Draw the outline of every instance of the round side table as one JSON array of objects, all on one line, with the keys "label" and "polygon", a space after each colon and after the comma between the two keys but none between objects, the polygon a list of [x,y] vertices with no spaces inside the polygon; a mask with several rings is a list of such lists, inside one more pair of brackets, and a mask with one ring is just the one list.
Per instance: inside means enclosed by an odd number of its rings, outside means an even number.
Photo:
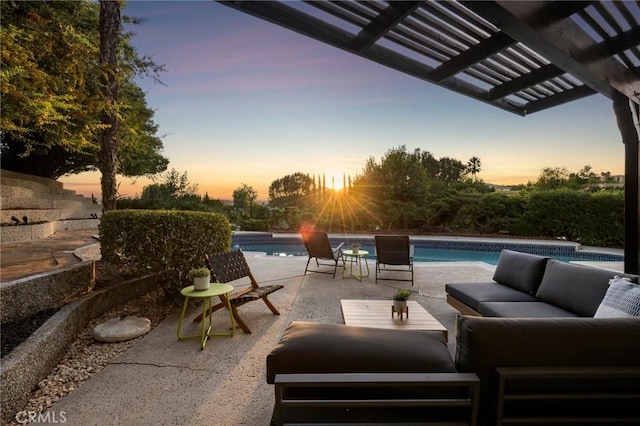
[{"label": "round side table", "polygon": [[[346,265],[347,261],[350,265],[350,276],[362,281],[364,276],[369,276],[369,270],[368,263],[366,257],[369,253],[368,251],[364,250],[358,250],[357,252],[353,252],[353,250],[342,250],[343,263],[344,267],[343,266],[342,277],[345,278]],[[362,265],[363,261],[366,266],[366,275],[363,275],[363,270]],[[353,266],[355,262],[358,268],[355,274]]]},{"label": "round side table", "polygon": [[[225,284],[211,283],[209,289],[205,290],[195,290],[193,285],[183,288],[180,292],[185,298],[181,314],[179,320],[177,332],[177,336],[179,340],[200,339],[201,348],[203,350],[209,337],[228,336],[233,336],[235,329],[235,323],[232,312],[229,299],[227,296],[233,289],[232,285]],[[218,295],[227,305],[227,309],[229,313],[231,324],[231,332],[227,333],[211,333],[212,323],[211,315],[209,315],[208,325],[205,324],[204,316],[207,316],[207,310],[211,310],[212,306],[211,298]],[[191,335],[187,336],[181,335],[181,328],[187,308],[188,302],[190,298],[203,299],[202,306],[202,312],[201,331],[199,335]]]}]

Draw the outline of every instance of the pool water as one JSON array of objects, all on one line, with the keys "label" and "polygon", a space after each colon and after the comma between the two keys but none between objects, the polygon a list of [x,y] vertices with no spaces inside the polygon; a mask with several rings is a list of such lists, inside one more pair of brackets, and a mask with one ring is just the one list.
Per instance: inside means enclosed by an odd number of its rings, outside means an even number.
[{"label": "pool water", "polygon": [[[453,262],[476,261],[497,265],[500,253],[500,251],[482,251],[447,249],[440,249],[414,246],[414,261],[419,262]],[[239,248],[244,251],[257,252],[263,252],[268,255],[279,256],[308,256],[303,244],[292,241],[291,242],[274,244],[235,244],[233,248]],[[558,260],[567,262],[571,261],[602,260],[589,257],[589,253],[577,253],[576,256],[571,256],[551,255],[550,257]],[[364,244],[361,249],[369,252],[368,259],[375,259],[375,247]],[[606,259],[608,260],[620,260],[622,259]]]}]

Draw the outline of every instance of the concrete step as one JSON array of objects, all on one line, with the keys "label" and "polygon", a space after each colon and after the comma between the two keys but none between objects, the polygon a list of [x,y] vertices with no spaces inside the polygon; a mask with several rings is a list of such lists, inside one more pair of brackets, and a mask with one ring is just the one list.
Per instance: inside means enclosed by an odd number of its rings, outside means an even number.
[{"label": "concrete step", "polygon": [[16,223],[11,219],[13,215],[22,222],[23,216],[27,216],[29,222],[41,222],[56,221],[68,219],[90,219],[92,214],[95,214],[101,217],[102,211],[100,205],[91,205],[95,208],[87,208],[81,207],[77,208],[53,209],[6,209],[0,210],[0,223],[5,224],[12,224]]},{"label": "concrete step", "polygon": [[45,238],[59,231],[68,231],[80,229],[98,228],[100,219],[81,219],[79,220],[70,220],[50,221],[43,223],[33,225],[5,226],[0,226],[0,241],[4,242],[25,241],[36,240]]},{"label": "concrete step", "polygon": [[4,170],[0,170],[0,178],[3,186],[14,186],[26,188],[38,193],[48,193],[71,194],[75,194],[76,191],[64,189],[62,183],[51,179]]},{"label": "concrete step", "polygon": [[82,206],[85,208],[93,210],[93,206],[98,205],[93,203],[91,199],[79,195],[63,194],[53,194],[37,193],[32,196],[20,197],[3,197],[1,209],[65,209],[74,206]]},{"label": "concrete step", "polygon": [[[2,241],[18,241],[44,238],[59,230],[63,230],[80,226],[97,226],[102,212],[102,206],[94,203],[92,199],[77,194],[73,191],[64,189],[62,183],[49,179],[4,170],[0,170],[0,195],[2,196],[0,206],[0,217]],[[23,224],[25,215],[29,225]],[[18,226],[12,217],[16,217],[19,222]]]},{"label": "concrete step", "polygon": [[1,182],[0,189],[0,196],[3,201],[3,205],[8,199],[17,198],[26,198],[33,197],[35,193],[32,189],[27,188],[20,186],[10,185],[3,181]]}]

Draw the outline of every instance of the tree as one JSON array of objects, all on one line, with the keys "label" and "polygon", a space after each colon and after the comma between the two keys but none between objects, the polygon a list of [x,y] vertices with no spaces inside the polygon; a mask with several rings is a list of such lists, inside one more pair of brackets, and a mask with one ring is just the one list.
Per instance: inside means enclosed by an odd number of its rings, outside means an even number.
[{"label": "tree", "polygon": [[380,166],[381,183],[385,191],[384,200],[395,200],[403,202],[413,202],[417,203],[421,202],[426,192],[427,186],[427,177],[425,169],[420,161],[421,157],[419,151],[412,153],[407,152],[405,145],[389,150],[382,159]]},{"label": "tree", "polygon": [[0,72],[2,84],[1,146],[3,167],[18,171],[30,172],[14,168],[26,157],[39,155],[41,164],[52,161],[46,156],[51,152],[66,151],[76,157],[98,154],[92,143],[100,129],[99,123],[91,118],[98,113],[99,107],[96,78],[89,78],[97,60],[98,50],[97,28],[98,10],[96,4],[68,2],[0,2],[2,51]]},{"label": "tree", "polygon": [[176,201],[182,198],[193,198],[197,196],[198,185],[190,182],[186,171],[181,175],[173,168],[169,172],[162,174],[162,183],[156,183],[145,186],[140,197],[140,202],[147,208],[168,208],[175,207]]},{"label": "tree", "polygon": [[100,138],[100,155],[99,168],[101,172],[101,182],[103,211],[115,210],[117,197],[117,184],[116,179],[118,147],[118,141],[117,137],[119,120],[117,108],[119,90],[120,86],[119,82],[118,51],[121,39],[121,22],[120,9],[122,5],[122,0],[100,0],[100,17],[99,22],[100,44],[100,65],[101,71],[100,75],[101,89],[104,100],[104,110],[102,118],[103,129]]},{"label": "tree", "polygon": [[[305,197],[311,194],[312,180],[309,175],[299,172],[297,172],[291,175],[287,175],[282,178],[273,181],[269,188],[269,202],[272,207],[282,207],[288,205],[295,205]],[[323,174],[323,189],[325,186],[325,178]]]},{"label": "tree", "polygon": [[448,184],[456,183],[461,181],[466,176],[468,172],[466,166],[459,160],[453,158],[447,157],[443,157],[439,159],[439,164],[440,168],[437,177],[440,180]]},{"label": "tree", "polygon": [[548,167],[543,169],[536,182],[535,181],[535,186],[539,189],[556,189],[565,186],[568,179],[568,172],[566,168],[555,167],[555,168]]},{"label": "tree", "polygon": [[[2,49],[0,69],[2,96],[0,147],[3,168],[47,177],[55,179],[63,175],[98,169],[100,146],[99,139],[104,127],[101,122],[105,104],[100,88],[99,47],[99,4],[91,1],[67,1],[50,2],[35,1],[15,2],[0,2]],[[120,87],[118,106],[118,153],[117,172],[126,176],[152,175],[166,170],[168,160],[161,155],[162,143],[156,135],[157,127],[153,121],[153,110],[147,107],[144,94],[132,79],[137,75],[157,76],[163,69],[145,56],[139,56],[128,41],[132,33],[124,33],[118,51]],[[136,24],[142,21],[124,16],[122,20]]]},{"label": "tree", "polygon": [[477,181],[476,176],[481,170],[481,160],[477,156],[473,156],[468,160],[467,164],[467,168],[468,172],[472,175],[474,182]]},{"label": "tree", "polygon": [[427,172],[428,177],[435,179],[438,175],[440,171],[440,166],[439,162],[430,152],[426,151],[421,151],[423,152],[419,152],[420,161]]},{"label": "tree", "polygon": [[243,210],[248,209],[250,219],[252,216],[252,211],[253,203],[257,198],[257,192],[250,186],[246,184],[242,183],[240,187],[233,191],[233,200],[235,209]]}]

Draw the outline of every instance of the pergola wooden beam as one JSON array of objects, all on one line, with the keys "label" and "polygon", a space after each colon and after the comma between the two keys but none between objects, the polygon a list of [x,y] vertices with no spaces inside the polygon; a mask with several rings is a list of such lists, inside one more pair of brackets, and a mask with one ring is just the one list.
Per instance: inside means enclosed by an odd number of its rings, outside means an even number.
[{"label": "pergola wooden beam", "polygon": [[640,107],[620,93],[616,93],[613,102],[613,106],[616,116],[617,122],[625,148],[625,218],[624,253],[624,269],[626,273],[640,274],[640,166],[640,129],[639,125],[640,115]]},{"label": "pergola wooden beam", "polygon": [[[391,68],[420,79],[443,87],[453,91],[519,115],[524,115],[522,109],[506,100],[489,101],[486,90],[481,89],[456,77],[449,78],[444,82],[433,81],[429,76],[435,68],[403,55],[391,49],[375,44],[363,50],[354,49],[354,36],[347,31],[316,18],[278,1],[218,1],[219,3],[255,16],[283,27]],[[422,2],[414,2],[418,4]]]},{"label": "pergola wooden beam", "polygon": [[[566,72],[552,64],[547,65],[520,77],[509,81],[497,86],[489,91],[489,99],[494,100],[511,94],[561,75]],[[635,27],[615,37],[606,40],[593,47],[589,48],[587,52],[577,53],[578,58],[593,56],[592,50],[600,51],[605,50],[610,57],[621,53],[637,45],[640,38],[640,27]],[[533,108],[527,106],[528,111],[533,113]],[[591,94],[596,93],[592,89]]]},{"label": "pergola wooden beam", "polygon": [[583,85],[578,87],[561,92],[552,96],[548,96],[542,99],[527,103],[526,108],[527,115],[529,114],[544,110],[549,108],[574,101],[595,94],[593,90],[587,86]]},{"label": "pergola wooden beam", "polygon": [[528,20],[542,13],[545,2],[532,1],[528,2],[512,1],[491,2],[487,1],[463,1],[464,5],[491,22],[514,39],[526,45],[547,59],[557,67],[577,78],[594,90],[612,99],[616,90],[640,104],[640,81],[634,73],[608,56],[594,54],[589,58],[574,59],[572,52],[586,52],[593,46],[593,40],[576,23],[569,19],[534,28],[528,25]]},{"label": "pergola wooden beam", "polygon": [[408,15],[422,4],[418,1],[396,1],[390,3],[371,23],[364,27],[352,42],[352,48],[357,51],[361,51],[371,46],[391,30]]},{"label": "pergola wooden beam", "polygon": [[504,33],[500,33],[482,41],[473,47],[449,60],[436,68],[428,77],[434,81],[441,81],[464,70],[474,64],[516,43],[513,39]]}]

